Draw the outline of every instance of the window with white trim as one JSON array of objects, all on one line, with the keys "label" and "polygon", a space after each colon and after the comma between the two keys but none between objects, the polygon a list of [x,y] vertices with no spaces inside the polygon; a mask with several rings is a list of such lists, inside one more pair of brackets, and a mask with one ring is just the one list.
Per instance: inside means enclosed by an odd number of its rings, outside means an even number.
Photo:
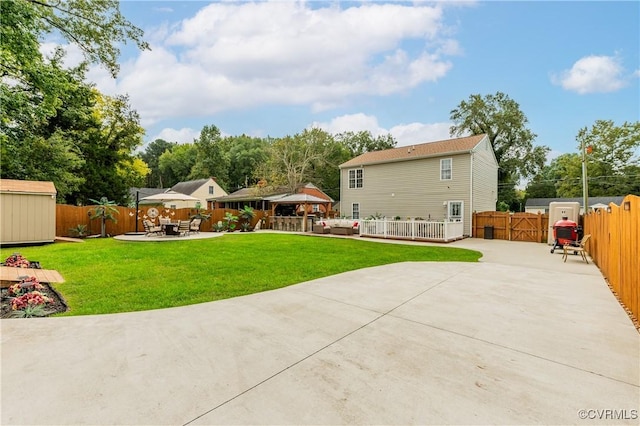
[{"label": "window with white trim", "polygon": [[363,169],[359,168],[360,169],[352,169],[348,170],[348,189],[357,189],[363,187]]},{"label": "window with white trim", "polygon": [[214,194],[214,186],[210,186],[208,187],[209,193],[210,195]]},{"label": "window with white trim", "polygon": [[441,159],[440,162],[440,180],[451,180],[452,178],[452,160],[451,158],[447,158],[445,159]]},{"label": "window with white trim", "polygon": [[352,203],[352,219],[359,219],[360,212],[360,208],[359,203]]}]

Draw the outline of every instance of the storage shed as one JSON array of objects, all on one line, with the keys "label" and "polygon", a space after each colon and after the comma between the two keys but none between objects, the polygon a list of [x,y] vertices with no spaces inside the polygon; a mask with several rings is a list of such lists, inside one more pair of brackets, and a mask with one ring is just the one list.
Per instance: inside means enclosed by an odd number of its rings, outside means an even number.
[{"label": "storage shed", "polygon": [[32,181],[0,179],[0,245],[54,243],[56,230],[56,189],[53,182],[43,181]]}]

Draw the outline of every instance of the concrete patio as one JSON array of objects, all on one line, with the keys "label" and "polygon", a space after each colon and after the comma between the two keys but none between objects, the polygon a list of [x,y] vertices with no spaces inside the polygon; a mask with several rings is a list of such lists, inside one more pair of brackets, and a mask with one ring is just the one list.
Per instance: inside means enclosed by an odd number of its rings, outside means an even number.
[{"label": "concrete patio", "polygon": [[179,308],[123,314],[2,321],[2,424],[638,424],[640,393],[640,335],[607,286],[597,267],[571,255],[566,264],[544,244],[468,239],[445,246],[477,249],[485,254],[479,263],[403,263],[359,270],[254,295]]}]

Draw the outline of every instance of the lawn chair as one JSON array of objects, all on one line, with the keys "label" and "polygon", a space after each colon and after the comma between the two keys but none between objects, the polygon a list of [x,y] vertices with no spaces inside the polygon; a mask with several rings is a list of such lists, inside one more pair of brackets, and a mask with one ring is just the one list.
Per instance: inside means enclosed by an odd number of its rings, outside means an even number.
[{"label": "lawn chair", "polygon": [[143,220],[143,224],[145,231],[145,236],[156,235],[162,235],[163,233],[162,227],[160,226],[155,225],[154,223],[149,220]]},{"label": "lawn chair", "polygon": [[199,233],[201,221],[202,220],[198,218],[194,218],[190,223],[190,227],[189,228],[190,232]]},{"label": "lawn chair", "polygon": [[592,235],[588,234],[583,236],[583,237],[577,245],[567,244],[563,245],[563,261],[566,262],[569,251],[573,251],[576,256],[579,252],[581,254],[582,258],[587,264],[589,263],[586,256],[585,251],[586,253],[585,245],[591,236]]},{"label": "lawn chair", "polygon": [[178,232],[180,236],[185,236],[189,235],[190,231],[190,223],[191,222],[187,221],[180,220],[178,226]]}]

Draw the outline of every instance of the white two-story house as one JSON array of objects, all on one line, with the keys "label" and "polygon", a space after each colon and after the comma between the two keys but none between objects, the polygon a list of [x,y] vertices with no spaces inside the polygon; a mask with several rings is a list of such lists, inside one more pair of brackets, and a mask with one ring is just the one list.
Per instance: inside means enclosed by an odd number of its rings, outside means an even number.
[{"label": "white two-story house", "polygon": [[419,218],[436,221],[460,221],[464,223],[464,235],[471,235],[471,212],[492,211],[496,208],[498,185],[498,165],[490,142],[486,134],[400,147],[381,151],[367,152],[340,165],[340,192],[341,215],[357,219],[379,214],[390,219],[399,217],[403,220]]}]

